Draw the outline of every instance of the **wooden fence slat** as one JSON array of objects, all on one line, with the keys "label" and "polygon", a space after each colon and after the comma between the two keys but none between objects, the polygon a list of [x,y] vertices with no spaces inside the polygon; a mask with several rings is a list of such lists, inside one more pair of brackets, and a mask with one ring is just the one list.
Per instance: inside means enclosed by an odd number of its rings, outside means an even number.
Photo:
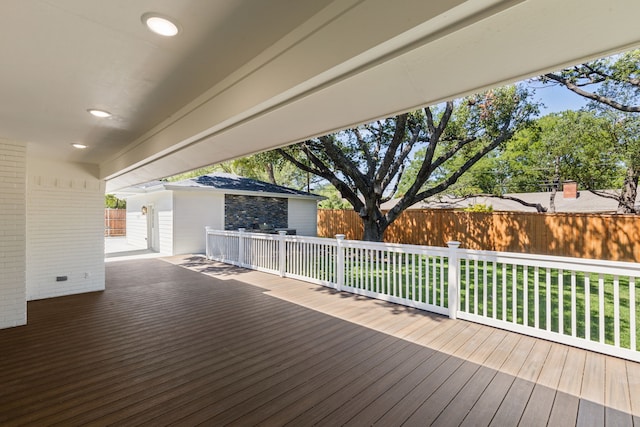
[{"label": "wooden fence slat", "polygon": [[[581,213],[563,213],[549,214],[522,212],[465,212],[446,210],[416,210],[404,211],[397,220],[389,226],[385,234],[385,242],[445,247],[448,240],[461,240],[463,248],[574,257],[617,261],[640,262],[640,215],[589,214]],[[362,240],[363,226],[357,212],[350,210],[331,210],[319,209],[318,214],[318,235],[322,237],[333,237],[337,234],[345,234],[348,240]]]},{"label": "wooden fence slat", "polygon": [[126,236],[126,209],[115,209],[105,208],[104,212],[105,226],[105,231],[104,233],[105,237],[111,237]]}]

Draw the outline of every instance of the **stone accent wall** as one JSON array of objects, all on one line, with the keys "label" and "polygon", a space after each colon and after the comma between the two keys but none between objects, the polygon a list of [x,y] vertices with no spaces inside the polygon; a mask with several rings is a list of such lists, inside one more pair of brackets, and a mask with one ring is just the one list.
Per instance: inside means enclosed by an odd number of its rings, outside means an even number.
[{"label": "stone accent wall", "polygon": [[236,230],[239,228],[246,228],[247,230],[258,229],[261,224],[267,224],[273,228],[288,228],[288,198],[282,198],[239,195],[233,195],[225,194],[225,230]]}]

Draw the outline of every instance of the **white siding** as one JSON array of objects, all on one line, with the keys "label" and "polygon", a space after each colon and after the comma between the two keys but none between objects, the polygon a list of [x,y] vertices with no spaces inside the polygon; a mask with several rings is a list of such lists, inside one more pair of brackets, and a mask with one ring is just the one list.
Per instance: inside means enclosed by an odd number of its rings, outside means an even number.
[{"label": "white siding", "polygon": [[202,191],[174,191],[174,254],[205,253],[205,227],[209,226],[216,229],[224,229],[224,194]]},{"label": "white siding", "polygon": [[[97,178],[97,167],[81,164],[55,161],[28,157],[27,162],[27,216],[26,227],[27,237],[26,252],[27,260],[26,279],[27,299],[31,300],[101,290],[105,288],[104,264],[104,182]],[[66,281],[56,281],[57,276],[66,276]]]},{"label": "white siding", "polygon": [[142,248],[147,248],[149,244],[148,228],[147,223],[149,219],[147,215],[142,215],[142,206],[153,206],[153,211],[149,211],[149,215],[154,214],[153,220],[156,225],[156,234],[155,238],[158,243],[155,249],[164,254],[173,255],[173,215],[172,211],[173,207],[172,191],[159,191],[151,193],[127,197],[127,241],[129,245]]},{"label": "white siding", "polygon": [[0,203],[1,207],[0,212],[0,328],[6,328],[26,324],[26,295],[25,280],[26,260],[25,256],[26,244],[26,202],[25,198],[26,166],[26,145],[0,139]]},{"label": "white siding", "polygon": [[317,201],[314,200],[289,198],[288,203],[288,228],[295,229],[298,235],[309,236],[317,236]]}]

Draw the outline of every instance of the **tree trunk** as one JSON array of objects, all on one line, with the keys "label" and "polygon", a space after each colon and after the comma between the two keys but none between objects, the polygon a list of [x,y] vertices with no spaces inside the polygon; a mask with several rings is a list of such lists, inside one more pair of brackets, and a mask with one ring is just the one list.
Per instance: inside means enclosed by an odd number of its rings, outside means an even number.
[{"label": "tree trunk", "polygon": [[635,203],[637,195],[637,189],[640,172],[640,170],[633,166],[630,166],[627,170],[622,189],[617,210],[617,213],[628,214],[635,214],[636,213]]},{"label": "tree trunk", "polygon": [[371,218],[367,217],[363,217],[362,220],[364,229],[363,241],[379,242],[383,242],[384,230],[385,229],[381,229],[379,222],[378,222]]},{"label": "tree trunk", "polygon": [[273,165],[271,163],[267,163],[265,166],[266,171],[268,175],[269,182],[273,184],[278,184],[276,181]]}]

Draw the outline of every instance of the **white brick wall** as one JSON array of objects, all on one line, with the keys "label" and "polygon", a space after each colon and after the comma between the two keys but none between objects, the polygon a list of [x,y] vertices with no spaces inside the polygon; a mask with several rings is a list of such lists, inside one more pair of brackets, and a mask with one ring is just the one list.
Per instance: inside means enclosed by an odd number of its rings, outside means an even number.
[{"label": "white brick wall", "polygon": [[0,139],[0,328],[12,327],[26,324],[26,314],[25,281],[26,261],[25,257],[26,245],[26,223],[25,219],[26,209],[25,191],[26,173],[26,144],[18,143]]},{"label": "white brick wall", "polygon": [[[26,279],[27,299],[31,300],[71,294],[103,290],[105,285],[104,266],[104,185],[90,165],[63,162],[29,157],[27,161],[27,243],[26,247],[27,261]],[[56,276],[67,276],[67,281],[56,281]]]}]

